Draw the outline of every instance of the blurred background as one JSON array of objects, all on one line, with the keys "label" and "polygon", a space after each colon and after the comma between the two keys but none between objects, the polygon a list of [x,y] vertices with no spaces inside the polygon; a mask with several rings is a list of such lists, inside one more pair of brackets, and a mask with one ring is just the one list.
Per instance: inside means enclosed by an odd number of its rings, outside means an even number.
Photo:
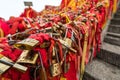
[{"label": "blurred background", "polygon": [[25,6],[24,5],[24,1],[29,1],[33,2],[33,7],[32,8],[37,11],[39,12],[39,11],[43,10],[45,5],[52,5],[56,6],[60,5],[61,1],[62,0],[2,0],[0,3],[0,17],[2,17],[6,19],[4,20],[8,20],[10,16],[15,16],[16,17],[20,15],[24,10]]}]

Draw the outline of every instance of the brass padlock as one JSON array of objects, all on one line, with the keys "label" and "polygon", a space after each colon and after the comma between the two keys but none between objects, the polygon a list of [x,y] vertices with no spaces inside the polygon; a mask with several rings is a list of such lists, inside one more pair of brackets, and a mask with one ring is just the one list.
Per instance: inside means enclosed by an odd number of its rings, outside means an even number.
[{"label": "brass padlock", "polygon": [[[19,57],[17,61],[17,63],[21,63],[34,64],[36,63],[38,56],[38,54],[36,53],[32,53],[32,51],[27,50],[23,50],[23,51]],[[31,54],[33,55],[30,55]]]},{"label": "brass padlock", "polygon": [[64,38],[64,41],[66,42],[66,46],[67,44],[70,48],[72,45],[72,40],[68,38]]},{"label": "brass padlock", "polygon": [[30,50],[34,48],[39,42],[40,41],[30,38],[26,38],[28,39],[25,39],[21,41],[14,44],[14,47],[25,50]]},{"label": "brass padlock", "polygon": [[58,39],[62,45],[63,45],[69,49],[71,51],[75,53],[78,51],[76,50],[75,49],[71,47],[72,42],[69,38],[65,38],[65,40],[59,39]]},{"label": "brass padlock", "polygon": [[52,77],[53,77],[57,76],[61,74],[61,66],[59,60],[58,54],[56,48],[54,46],[53,50],[53,54],[56,59],[55,59],[50,60],[49,58],[50,68],[50,73]]},{"label": "brass padlock", "polygon": [[51,65],[50,68],[50,73],[52,77],[54,77],[61,74],[61,68],[60,63],[55,63]]}]

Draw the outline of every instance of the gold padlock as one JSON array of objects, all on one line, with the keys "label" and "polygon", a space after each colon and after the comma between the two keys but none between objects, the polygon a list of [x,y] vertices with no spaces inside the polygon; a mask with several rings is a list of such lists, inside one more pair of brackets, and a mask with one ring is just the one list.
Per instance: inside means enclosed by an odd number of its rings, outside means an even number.
[{"label": "gold padlock", "polygon": [[31,64],[35,64],[38,57],[38,54],[36,53],[32,53],[32,55],[28,55],[31,53],[29,50],[23,50],[23,51],[20,56],[18,60],[17,59],[17,63],[24,63]]},{"label": "gold padlock", "polygon": [[21,65],[17,63],[15,63],[10,59],[1,54],[0,55],[0,76],[2,74],[10,68],[11,66],[16,69],[22,72],[23,72],[27,71],[27,67]]},{"label": "gold padlock", "polygon": [[14,44],[14,47],[17,48],[25,50],[30,50],[34,48],[39,42],[40,41],[30,38],[26,38],[28,39],[25,39],[21,41]]},{"label": "gold padlock", "polygon": [[[52,77],[53,77],[57,76],[61,74],[61,69],[62,71],[61,67],[58,56],[58,54],[55,47],[53,49],[53,55],[55,55],[56,60],[50,60],[49,58],[50,68],[50,73]],[[52,62],[51,63],[51,61],[52,61]]]},{"label": "gold padlock", "polygon": [[65,40],[59,39],[58,39],[62,45],[63,45],[69,49],[71,51],[75,53],[78,51],[71,47],[72,42],[71,41],[71,40],[66,38]]},{"label": "gold padlock", "polygon": [[50,68],[50,72],[52,77],[54,77],[60,74],[61,74],[61,68],[60,63],[55,63],[51,65]]},{"label": "gold padlock", "polygon": [[66,42],[66,46],[67,44],[70,48],[72,45],[72,40],[68,38],[64,38],[64,41]]}]

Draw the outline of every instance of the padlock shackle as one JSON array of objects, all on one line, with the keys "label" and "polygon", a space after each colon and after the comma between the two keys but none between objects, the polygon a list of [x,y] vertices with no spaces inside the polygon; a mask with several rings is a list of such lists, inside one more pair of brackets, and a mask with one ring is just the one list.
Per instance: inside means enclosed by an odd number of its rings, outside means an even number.
[{"label": "padlock shackle", "polygon": [[[48,57],[49,63],[51,66],[52,58],[53,49],[55,46],[55,44],[57,44],[59,49],[59,51],[57,54],[54,54],[58,56],[58,53],[59,53],[60,59],[61,61],[63,57],[62,46],[59,41],[57,41],[53,39],[51,39],[50,42],[51,42],[50,47],[48,51]],[[56,52],[55,51],[55,53],[56,53]],[[59,58],[59,57],[58,57],[58,58]]]}]

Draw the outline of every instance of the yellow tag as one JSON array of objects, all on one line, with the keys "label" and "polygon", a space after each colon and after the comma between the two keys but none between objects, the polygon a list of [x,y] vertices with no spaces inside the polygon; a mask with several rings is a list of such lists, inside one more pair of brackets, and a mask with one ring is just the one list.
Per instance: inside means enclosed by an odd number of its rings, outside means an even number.
[{"label": "yellow tag", "polygon": [[4,33],[2,29],[0,27],[0,37],[4,37]]},{"label": "yellow tag", "polygon": [[67,80],[65,77],[61,77],[60,80]]}]

